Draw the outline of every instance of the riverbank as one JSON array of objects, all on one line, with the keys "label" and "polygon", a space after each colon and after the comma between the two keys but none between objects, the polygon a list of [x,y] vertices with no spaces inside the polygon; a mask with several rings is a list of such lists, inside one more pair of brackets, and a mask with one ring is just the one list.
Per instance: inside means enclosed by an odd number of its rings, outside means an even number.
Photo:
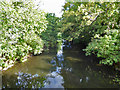
[{"label": "riverbank", "polygon": [[40,55],[31,57],[25,62],[21,64],[22,63],[18,63],[16,64],[11,68],[9,70],[3,71],[3,87],[6,88],[29,88],[27,87],[32,85],[37,88],[38,86],[35,86],[34,82],[36,82],[37,85],[43,81],[37,76],[41,76],[41,75],[46,78],[43,83],[42,89],[43,88],[85,88],[119,88],[118,83],[114,83],[113,81],[113,77],[114,79],[116,75],[120,75],[111,67],[112,68],[102,65],[104,66],[99,66],[95,64],[97,64],[96,57],[92,56],[85,56],[85,55],[81,48],[82,46],[80,45],[78,46],[64,47],[63,51],[61,58],[57,54],[56,49],[49,50],[49,52],[45,52]]},{"label": "riverbank", "polygon": [[[5,71],[10,68],[11,68],[17,63],[22,63],[26,62],[29,58],[34,56],[38,56],[44,53],[45,52],[49,52],[50,49],[53,49],[53,47],[48,47],[50,48],[49,49],[45,47],[44,48],[44,49],[41,54],[37,54],[37,55],[30,54],[25,57],[24,57],[22,61],[16,60],[13,62],[12,60],[10,64],[9,62],[9,65],[6,65],[8,66],[4,68],[0,67],[1,72],[2,71]],[[56,47],[54,47],[54,48],[58,48]]]},{"label": "riverbank", "polygon": [[[2,68],[1,66],[0,69],[2,71],[4,71],[14,66],[15,64],[20,62],[21,61],[16,60],[14,61],[9,62],[9,64],[7,66],[7,67]],[[32,54],[27,55],[29,56],[24,57],[22,61],[21,62],[22,63],[26,62],[29,57],[32,57]]]},{"label": "riverbank", "polygon": [[[68,48],[78,48],[80,46],[79,50],[81,51],[83,49],[86,48],[86,45],[83,43],[74,44],[74,43],[72,43],[70,44],[70,43],[65,43],[69,45],[66,45],[66,48],[68,47]],[[1,71],[4,71],[12,67],[12,66],[14,66],[15,63],[19,63],[20,61],[15,61],[13,62],[13,61],[11,63],[9,63],[9,65],[6,67],[5,68],[0,67],[0,69]],[[99,64],[99,62],[101,60],[101,58],[97,58],[97,56],[92,54],[91,57],[93,57],[97,59],[93,61],[98,63],[98,64],[96,64],[97,66],[104,66],[103,64]],[[23,63],[26,62],[28,58],[33,56],[33,54],[29,54],[28,56],[24,57],[24,59],[20,62]],[[120,71],[120,68],[118,64],[115,65],[114,66],[109,66],[112,67],[113,69],[117,71]],[[49,50],[56,48],[57,49],[57,47],[54,47],[55,48],[51,47],[48,50],[47,49],[45,51],[43,51],[42,54],[43,52],[49,52]],[[83,51],[83,54],[85,54],[86,52]],[[106,65],[105,66],[106,66]]]}]

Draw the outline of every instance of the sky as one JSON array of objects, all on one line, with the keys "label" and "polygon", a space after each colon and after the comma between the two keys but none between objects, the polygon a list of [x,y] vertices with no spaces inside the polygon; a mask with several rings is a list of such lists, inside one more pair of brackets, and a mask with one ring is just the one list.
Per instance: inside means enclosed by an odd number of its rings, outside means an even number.
[{"label": "sky", "polygon": [[[40,8],[46,12],[53,13],[55,13],[57,17],[61,17],[62,13],[61,9],[62,11],[62,7],[65,3],[65,0],[35,0],[35,4],[36,2],[38,4],[40,1]],[[5,0],[9,2],[11,0]],[[20,0],[18,0],[18,1],[19,1]]]},{"label": "sky", "polygon": [[61,12],[62,8],[63,4],[64,6],[65,0],[36,0],[36,2],[42,1],[40,3],[40,8],[46,12],[53,13],[55,13],[57,17],[61,17],[62,13],[62,10]]}]

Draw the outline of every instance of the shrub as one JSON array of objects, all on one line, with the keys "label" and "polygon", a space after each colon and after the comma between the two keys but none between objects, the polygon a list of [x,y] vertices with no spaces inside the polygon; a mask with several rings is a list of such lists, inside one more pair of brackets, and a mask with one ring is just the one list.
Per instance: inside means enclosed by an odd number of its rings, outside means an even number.
[{"label": "shrub", "polygon": [[12,61],[12,63],[17,60],[23,61],[22,60],[30,53],[34,53],[34,55],[39,54],[42,52],[44,43],[40,37],[42,31],[43,32],[46,28],[47,22],[46,20],[45,13],[38,8],[34,3],[32,0],[10,0],[10,2],[8,2],[5,0],[4,1],[0,1],[0,37],[0,66],[5,67],[10,64],[10,61]]}]

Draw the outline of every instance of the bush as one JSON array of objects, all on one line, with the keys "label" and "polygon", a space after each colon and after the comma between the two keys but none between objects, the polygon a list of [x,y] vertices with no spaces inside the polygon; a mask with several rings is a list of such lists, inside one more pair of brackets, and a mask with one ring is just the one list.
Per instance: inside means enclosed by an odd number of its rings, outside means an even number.
[{"label": "bush", "polygon": [[90,55],[92,53],[97,54],[97,57],[102,57],[103,59],[100,63],[104,64],[113,65],[115,63],[116,63],[120,62],[120,40],[119,41],[120,37],[120,31],[115,29],[111,30],[106,30],[105,33],[106,31],[106,35],[102,36],[96,35],[97,36],[93,37],[97,39],[93,39],[91,43],[89,43],[86,49],[83,50],[86,51],[86,55]]},{"label": "bush", "polygon": [[9,62],[13,63],[17,60],[21,61],[30,53],[34,53],[34,55],[39,54],[42,52],[44,43],[40,37],[42,31],[43,32],[46,28],[47,22],[46,20],[45,13],[38,8],[33,2],[34,1],[25,0],[27,1],[21,0],[13,0],[15,1],[10,0],[10,2],[8,2],[4,0],[5,1],[0,1],[0,37],[0,66],[5,67],[11,63]]}]

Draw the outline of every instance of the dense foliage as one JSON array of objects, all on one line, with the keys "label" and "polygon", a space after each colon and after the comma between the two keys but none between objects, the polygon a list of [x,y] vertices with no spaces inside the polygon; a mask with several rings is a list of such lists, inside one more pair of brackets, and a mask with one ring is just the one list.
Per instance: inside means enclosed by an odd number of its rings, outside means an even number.
[{"label": "dense foliage", "polygon": [[64,6],[63,12],[64,10],[63,16],[61,22],[62,23],[61,32],[63,33],[64,39],[71,41],[72,41],[83,42],[87,45],[88,45],[84,51],[86,51],[86,55],[90,55],[92,53],[96,54],[97,56],[103,58],[103,60],[99,63],[111,65],[116,64],[118,64],[120,61],[120,22],[120,3],[118,2],[67,2]]},{"label": "dense foliage", "polygon": [[66,2],[64,6],[63,5],[63,10],[64,12],[62,18],[55,17],[55,14],[51,13],[46,14],[42,11],[34,4],[32,0],[28,1],[30,0],[24,1],[25,0],[18,1],[12,0],[9,2],[5,1],[1,1],[0,4],[0,36],[0,65],[3,67],[8,67],[6,66],[13,63],[17,60],[22,61],[31,53],[35,55],[39,54],[42,52],[44,45],[48,48],[48,47],[52,47],[56,45],[57,42],[59,42],[59,33],[61,37],[68,41],[73,41],[77,43],[82,42],[86,44],[87,45],[86,49],[83,50],[86,51],[86,55],[91,55],[92,53],[97,55],[97,57],[101,57],[102,59],[99,63],[111,65],[116,64],[120,65],[119,64],[120,60],[120,28],[120,3],[118,2]]},{"label": "dense foliage", "polygon": [[8,2],[4,0],[5,1],[0,1],[0,66],[5,67],[6,67],[10,64],[14,63],[16,60],[21,61],[22,61],[27,57],[29,53],[33,53],[34,55],[39,54],[40,54],[43,49],[43,45],[44,45],[43,41],[40,37],[41,33],[42,32],[46,29],[47,25],[46,16],[45,18],[45,13],[38,8],[33,2],[34,1],[29,0],[23,1],[25,0],[17,1],[13,0],[13,1]]},{"label": "dense foliage", "polygon": [[59,18],[54,15],[56,14],[52,13],[47,13],[46,17],[48,22],[47,27],[47,29],[43,32],[42,33],[42,38],[45,43],[45,47],[49,48],[50,47],[55,47],[57,44],[56,45],[57,41],[57,33],[59,32],[57,28],[58,28],[58,26]]}]

